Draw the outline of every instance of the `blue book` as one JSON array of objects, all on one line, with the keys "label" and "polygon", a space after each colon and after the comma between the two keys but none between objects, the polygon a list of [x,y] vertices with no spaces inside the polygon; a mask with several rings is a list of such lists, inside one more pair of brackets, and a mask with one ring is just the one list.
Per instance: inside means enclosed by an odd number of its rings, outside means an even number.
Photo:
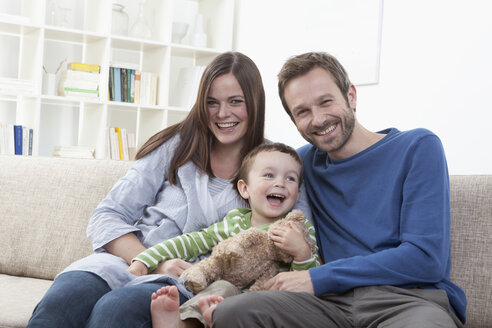
[{"label": "blue book", "polygon": [[121,101],[121,73],[120,68],[115,67],[114,70],[114,101],[122,102]]},{"label": "blue book", "polygon": [[33,138],[33,129],[29,129],[29,138],[28,155],[31,156],[32,156]]},{"label": "blue book", "polygon": [[23,137],[22,126],[20,125],[14,125],[14,143],[15,155],[22,155],[22,148],[23,144],[22,141]]}]

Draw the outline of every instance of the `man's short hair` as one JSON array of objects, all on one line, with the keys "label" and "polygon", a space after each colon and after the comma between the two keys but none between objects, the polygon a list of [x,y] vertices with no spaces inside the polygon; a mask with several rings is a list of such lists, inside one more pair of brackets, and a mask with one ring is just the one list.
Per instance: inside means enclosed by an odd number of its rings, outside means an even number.
[{"label": "man's short hair", "polygon": [[309,52],[289,58],[283,66],[278,75],[278,89],[282,104],[285,110],[293,121],[295,120],[285,100],[285,87],[291,80],[306,74],[316,67],[322,68],[329,72],[333,78],[335,83],[339,88],[347,103],[348,103],[348,98],[347,94],[349,90],[351,82],[345,69],[335,57],[325,52]]}]

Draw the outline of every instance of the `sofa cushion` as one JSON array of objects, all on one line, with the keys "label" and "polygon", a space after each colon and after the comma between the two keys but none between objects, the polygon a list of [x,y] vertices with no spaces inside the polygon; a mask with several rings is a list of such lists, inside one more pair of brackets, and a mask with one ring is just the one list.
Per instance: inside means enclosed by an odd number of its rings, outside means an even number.
[{"label": "sofa cushion", "polygon": [[26,327],[29,319],[36,305],[52,284],[52,280],[47,280],[23,277],[18,277],[0,274],[0,288],[1,292],[0,303],[0,308],[3,315],[0,316],[0,327]]},{"label": "sofa cushion", "polygon": [[102,160],[70,159],[46,157],[0,156],[0,222],[0,248],[2,252],[0,259],[0,273],[44,279],[53,279],[57,273],[74,261],[91,253],[92,247],[86,235],[86,228],[91,213],[118,179],[123,176],[132,162]]},{"label": "sofa cushion", "polygon": [[450,176],[451,202],[451,242],[452,259],[451,280],[464,290],[468,298],[467,315],[467,327],[491,327],[492,319],[492,253],[490,249],[492,242],[492,175],[484,176]]}]

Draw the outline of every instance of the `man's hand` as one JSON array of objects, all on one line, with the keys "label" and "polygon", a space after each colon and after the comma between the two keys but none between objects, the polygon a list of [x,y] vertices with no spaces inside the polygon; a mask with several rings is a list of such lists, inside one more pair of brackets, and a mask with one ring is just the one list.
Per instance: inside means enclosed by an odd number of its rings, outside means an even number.
[{"label": "man's hand", "polygon": [[171,259],[173,260],[168,260],[163,262],[159,264],[155,270],[151,273],[160,274],[167,274],[172,275],[176,277],[179,277],[182,273],[183,271],[192,266],[192,264],[180,259]]},{"label": "man's hand", "polygon": [[139,261],[136,260],[132,262],[132,263],[127,270],[130,273],[136,276],[142,276],[147,274],[148,273],[148,269],[146,266],[146,265]]},{"label": "man's hand", "polygon": [[295,292],[306,292],[314,296],[314,290],[310,275],[308,271],[304,270],[305,271],[298,271],[282,272],[278,274],[274,277],[268,280],[263,286],[265,290],[279,290]]}]

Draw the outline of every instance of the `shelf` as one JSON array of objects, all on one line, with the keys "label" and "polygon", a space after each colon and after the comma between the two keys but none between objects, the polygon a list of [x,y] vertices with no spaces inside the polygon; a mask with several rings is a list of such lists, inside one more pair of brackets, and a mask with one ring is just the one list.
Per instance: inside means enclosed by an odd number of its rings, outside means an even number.
[{"label": "shelf", "polygon": [[61,42],[74,43],[88,43],[98,41],[107,38],[107,36],[85,31],[73,29],[69,29],[52,26],[46,26],[45,29],[45,40],[57,41]]},{"label": "shelf", "polygon": [[[153,135],[163,129],[182,120],[189,112],[190,108],[186,108],[173,98],[177,87],[176,83],[182,68],[207,65],[217,55],[232,48],[232,36],[234,13],[234,1],[226,0],[146,0],[144,12],[145,20],[151,31],[151,39],[112,34],[112,0],[73,0],[62,2],[67,6],[73,6],[65,20],[65,27],[58,26],[60,16],[53,18],[48,12],[49,0],[20,0],[6,2],[7,12],[0,12],[0,44],[3,60],[0,64],[0,123],[23,125],[33,129],[34,134],[33,155],[51,156],[55,146],[88,146],[96,149],[96,158],[107,158],[109,153],[107,141],[109,128],[118,126],[135,135],[137,146],[141,146]],[[53,75],[59,67],[65,68],[66,63],[79,62],[100,65],[99,98],[84,98],[47,95],[44,69]],[[110,67],[116,65],[153,74],[157,79],[157,105],[150,105],[109,101],[108,90]],[[203,15],[207,42],[206,48],[191,46],[190,37],[197,13]],[[172,29],[174,21],[186,21],[189,25],[187,33],[181,43],[172,42]],[[138,1],[125,0],[124,4],[129,17],[129,28],[135,23],[138,10]],[[55,77],[55,85],[57,89],[61,71]]]}]

